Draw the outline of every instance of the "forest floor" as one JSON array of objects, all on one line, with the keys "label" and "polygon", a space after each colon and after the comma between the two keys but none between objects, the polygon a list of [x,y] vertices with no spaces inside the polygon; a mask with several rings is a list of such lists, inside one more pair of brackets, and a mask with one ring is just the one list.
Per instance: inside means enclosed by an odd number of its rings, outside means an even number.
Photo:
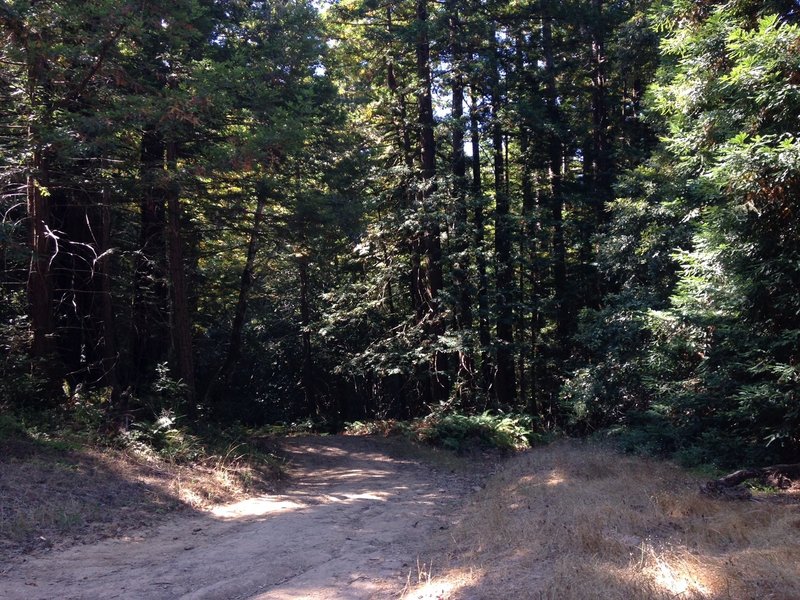
[{"label": "forest floor", "polygon": [[[274,493],[249,497],[232,503],[179,512],[157,526],[145,526],[173,504],[175,496],[127,466],[113,486],[106,484],[100,465],[93,465],[95,479],[84,484],[107,487],[109,506],[105,528],[98,531],[86,526],[65,539],[57,534],[46,549],[34,540],[31,547],[7,543],[0,565],[0,598],[9,599],[211,598],[216,599],[253,598],[271,599],[364,598],[396,597],[428,577],[431,562],[423,553],[432,534],[448,529],[466,497],[475,491],[496,462],[493,457],[456,458],[448,453],[429,451],[398,440],[365,437],[309,436],[285,439],[280,446],[287,463],[288,479]],[[9,462],[0,463],[2,502],[7,505],[11,494]],[[142,502],[119,506],[117,498],[141,494],[145,488],[154,510],[148,513]],[[77,476],[88,467],[62,460],[64,470]],[[46,480],[57,500],[59,486],[48,472]],[[15,462],[17,472],[21,463],[30,466],[31,460]],[[34,477],[46,477],[39,470]],[[17,473],[18,482],[26,475]]]},{"label": "forest floor", "polygon": [[[83,528],[70,539],[52,540],[49,548],[8,545],[0,556],[0,596],[9,600],[147,598],[285,600],[394,598],[440,600],[633,598],[716,600],[800,598],[800,490],[757,492],[751,501],[718,500],[699,494],[700,478],[668,463],[620,455],[600,446],[569,441],[538,448],[503,461],[491,453],[460,457],[415,446],[396,438],[302,436],[281,441],[288,479],[269,493],[162,515],[160,524],[145,526],[158,512],[146,512],[143,501],[107,519],[117,530]],[[120,493],[130,499],[146,489],[156,509],[169,493],[127,471],[115,476],[129,481]],[[14,463],[0,459],[0,500],[8,506],[10,466],[31,464],[30,458]]]}]

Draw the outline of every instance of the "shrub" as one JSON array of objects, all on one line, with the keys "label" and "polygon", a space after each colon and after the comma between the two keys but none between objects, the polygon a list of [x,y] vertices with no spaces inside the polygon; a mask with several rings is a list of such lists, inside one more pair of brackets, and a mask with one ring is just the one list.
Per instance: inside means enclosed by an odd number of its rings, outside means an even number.
[{"label": "shrub", "polygon": [[518,414],[493,414],[488,411],[478,415],[468,415],[456,413],[445,414],[435,413],[410,424],[411,435],[418,440],[458,451],[462,451],[471,447],[497,448],[507,450],[517,450],[529,447],[536,437],[533,431],[533,422],[530,416]]}]

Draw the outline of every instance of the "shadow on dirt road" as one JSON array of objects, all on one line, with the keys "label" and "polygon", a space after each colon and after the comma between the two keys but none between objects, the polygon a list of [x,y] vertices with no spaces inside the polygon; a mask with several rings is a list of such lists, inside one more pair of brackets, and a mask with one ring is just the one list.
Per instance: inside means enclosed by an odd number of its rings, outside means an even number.
[{"label": "shadow on dirt road", "polygon": [[449,526],[449,518],[474,486],[476,480],[412,459],[398,457],[383,440],[359,437],[307,437],[287,439],[283,448],[291,463],[291,483],[284,493],[253,498],[218,508],[207,515],[180,517],[156,528],[131,532],[125,537],[22,560],[0,569],[0,597],[10,600],[58,599],[257,599],[266,600],[395,598],[409,580],[417,582],[417,561],[428,537],[435,531]]}]

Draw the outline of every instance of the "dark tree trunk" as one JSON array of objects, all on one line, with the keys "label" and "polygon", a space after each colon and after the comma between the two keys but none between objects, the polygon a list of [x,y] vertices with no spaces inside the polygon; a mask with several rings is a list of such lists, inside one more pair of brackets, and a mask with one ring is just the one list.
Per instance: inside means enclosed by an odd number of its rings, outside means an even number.
[{"label": "dark tree trunk", "polygon": [[[469,279],[469,219],[467,202],[466,159],[464,151],[465,134],[464,111],[465,89],[463,72],[465,60],[464,51],[460,41],[462,30],[457,3],[453,0],[449,0],[449,21],[451,52],[453,62],[451,83],[452,93],[452,155],[451,164],[453,179],[454,221],[453,263],[452,267],[454,284],[456,293],[455,326],[459,331],[469,331],[473,326],[472,303],[472,296]],[[458,353],[458,370],[459,394],[469,401],[474,394],[473,367],[473,361],[471,349],[465,346]]]},{"label": "dark tree trunk", "polygon": [[752,495],[750,491],[740,485],[749,480],[754,480],[763,485],[784,489],[792,487],[800,478],[800,463],[793,464],[782,464],[759,468],[743,469],[729,474],[716,480],[708,481],[699,488],[702,494],[730,499],[749,499]]},{"label": "dark tree trunk", "polygon": [[[393,55],[387,59],[387,85],[393,101],[392,108],[395,118],[395,126],[405,173],[401,181],[399,193],[400,209],[404,211],[411,210],[414,204],[414,194],[412,182],[414,167],[414,153],[412,145],[412,132],[408,115],[407,100],[400,88]],[[407,287],[409,301],[417,321],[421,321],[424,310],[424,297],[420,255],[422,246],[418,235],[405,240],[405,248],[410,258],[410,271],[401,278]],[[405,410],[409,409],[404,397],[402,385],[394,386],[394,376],[389,389],[399,389],[399,394],[395,399]],[[390,4],[387,8],[387,31],[391,40],[394,33],[392,27],[392,7]],[[389,293],[390,304],[389,308],[393,313],[395,308],[393,291],[390,286]]]},{"label": "dark tree trunk", "polygon": [[[27,277],[26,290],[32,338],[29,352],[33,360],[52,359],[55,349],[55,322],[53,312],[53,288],[51,279],[50,266],[55,244],[47,232],[51,222],[51,207],[47,194],[43,192],[42,186],[47,184],[48,174],[43,152],[40,131],[42,125],[31,118],[27,130],[27,144],[30,154],[26,177],[26,206],[29,223],[29,246],[31,254]],[[19,47],[26,49],[25,59],[26,93],[25,99],[31,111],[41,108],[43,80],[46,69],[43,58],[36,51],[37,42],[28,38],[37,35],[28,31],[23,20],[15,11],[3,5],[0,11],[0,20],[9,34],[9,39]],[[47,371],[53,370],[54,365],[49,364]],[[43,111],[46,119],[49,112]]]},{"label": "dark tree trunk", "polygon": [[514,322],[513,307],[514,268],[511,255],[512,237],[509,196],[506,187],[506,166],[504,152],[504,136],[500,116],[502,97],[497,44],[492,44],[491,99],[492,105],[491,110],[495,201],[495,249],[496,295],[495,306],[497,339],[496,344],[496,373],[494,383],[494,396],[499,406],[510,407],[513,403],[516,395],[513,327]]},{"label": "dark tree trunk", "polygon": [[566,284],[566,254],[563,223],[563,167],[564,153],[560,133],[561,116],[559,110],[552,42],[551,17],[545,16],[542,20],[542,39],[545,68],[545,85],[547,114],[554,130],[548,142],[548,165],[550,189],[550,209],[552,224],[552,268],[555,303],[556,335],[559,355],[565,350],[568,324],[567,319]]},{"label": "dark tree trunk", "polygon": [[594,236],[598,229],[606,220],[606,204],[613,196],[613,164],[610,138],[606,75],[605,28],[603,10],[603,0],[592,0],[591,22],[588,27],[591,46],[591,84],[590,88],[591,106],[591,122],[590,139],[585,143],[584,154],[584,176],[589,207],[584,216],[579,260],[583,274],[583,305],[597,309],[602,294],[600,275],[595,265]]},{"label": "dark tree trunk", "polygon": [[33,143],[32,163],[27,178],[27,210],[30,223],[30,247],[32,251],[27,283],[28,309],[33,335],[31,350],[31,356],[36,359],[45,358],[55,351],[54,336],[55,327],[53,316],[53,292],[50,269],[54,248],[53,241],[48,235],[48,229],[51,218],[51,211],[48,197],[42,193],[39,182],[46,179],[46,175],[41,154],[31,128],[29,139]]},{"label": "dark tree trunk", "polygon": [[171,307],[171,329],[174,358],[177,374],[185,386],[188,416],[193,419],[197,413],[195,379],[190,315],[186,284],[186,278],[183,257],[182,210],[180,200],[180,185],[176,178],[176,142],[168,142],[166,150],[166,160],[167,170],[171,178],[167,188],[168,232],[168,260]]},{"label": "dark tree trunk", "polygon": [[312,347],[310,330],[311,318],[309,295],[310,282],[308,269],[309,265],[309,259],[305,254],[298,258],[300,293],[300,306],[302,349],[301,384],[303,390],[306,408],[311,413],[321,416],[321,408],[317,402],[316,386],[314,380]]},{"label": "dark tree trunk", "polygon": [[595,216],[599,224],[604,221],[605,203],[613,194],[612,188],[613,180],[613,164],[610,141],[606,73],[605,30],[603,10],[603,0],[592,0],[593,9],[592,20],[592,84],[591,88],[592,104],[592,144],[594,151],[593,180]]},{"label": "dark tree trunk", "polygon": [[165,233],[166,227],[165,190],[167,175],[164,168],[165,154],[165,145],[160,133],[153,128],[147,128],[141,138],[140,165],[141,197],[139,202],[140,222],[140,237],[135,266],[135,283],[132,319],[133,329],[131,360],[126,379],[136,387],[142,374],[152,373],[156,364],[164,361],[167,356],[165,340],[169,339],[169,318],[168,299],[169,293],[166,278],[166,246]]},{"label": "dark tree trunk", "polygon": [[113,306],[112,287],[112,246],[111,242],[112,224],[108,193],[105,193],[101,207],[100,222],[101,226],[100,249],[99,257],[97,261],[100,279],[99,315],[101,323],[103,376],[106,384],[111,390],[109,410],[118,415],[122,415],[127,411],[126,398],[122,393],[118,375],[119,356],[116,338],[116,324]]},{"label": "dark tree trunk", "polygon": [[[412,147],[412,134],[408,119],[406,98],[400,90],[394,61],[391,56],[386,62],[387,76],[387,85],[393,100],[393,110],[395,114],[396,129],[406,173],[401,184],[402,210],[408,210],[413,206],[414,200],[413,186],[410,178],[414,168],[414,155]],[[421,321],[424,315],[425,305],[424,279],[421,264],[421,258],[422,244],[419,236],[415,235],[408,242],[408,248],[410,255],[410,271],[408,275],[408,288],[411,305],[417,321]],[[392,6],[387,6],[387,31],[390,37],[393,35],[392,22]]]},{"label": "dark tree trunk", "polygon": [[484,252],[485,228],[485,217],[484,213],[485,201],[483,195],[481,171],[480,150],[479,112],[476,85],[473,81],[471,102],[470,121],[471,149],[472,153],[472,194],[475,207],[474,218],[476,258],[478,273],[478,302],[479,312],[478,316],[479,338],[479,343],[481,347],[481,375],[484,398],[488,399],[492,383],[492,367],[489,352],[491,341],[489,325],[489,308],[487,266]]},{"label": "dark tree trunk", "polygon": [[516,69],[518,76],[519,101],[522,105],[523,111],[520,116],[519,131],[520,154],[519,163],[521,178],[522,211],[523,233],[519,241],[522,266],[519,277],[519,300],[517,312],[517,340],[519,363],[519,403],[524,404],[530,414],[537,415],[539,411],[536,401],[538,384],[535,364],[537,360],[536,352],[538,335],[538,262],[536,257],[538,230],[534,212],[536,208],[537,198],[533,185],[531,158],[531,124],[525,108],[526,102],[533,102],[540,91],[534,79],[528,75],[524,38],[519,34],[516,39]]},{"label": "dark tree trunk", "polygon": [[[444,333],[444,322],[442,318],[439,295],[443,285],[442,256],[438,211],[431,204],[435,191],[436,162],[430,64],[429,30],[427,0],[416,0],[416,16],[418,28],[416,44],[416,58],[418,85],[418,119],[420,150],[420,178],[417,204],[422,213],[422,246],[425,257],[424,273],[425,329],[436,339]],[[447,397],[449,387],[447,380],[447,356],[437,351],[429,368],[431,401],[439,401]]]},{"label": "dark tree trunk", "polygon": [[266,191],[258,189],[256,199],[257,203],[249,238],[245,263],[240,279],[239,293],[232,323],[228,346],[222,363],[208,384],[204,397],[204,405],[210,406],[215,402],[217,393],[220,387],[226,386],[236,363],[241,356],[241,339],[247,311],[250,291],[252,287],[259,235],[267,198]]}]

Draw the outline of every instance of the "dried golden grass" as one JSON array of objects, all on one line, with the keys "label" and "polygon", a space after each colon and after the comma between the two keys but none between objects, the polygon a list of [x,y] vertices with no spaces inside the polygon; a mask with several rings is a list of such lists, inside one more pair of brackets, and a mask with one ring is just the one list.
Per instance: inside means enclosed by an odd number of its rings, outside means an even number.
[{"label": "dried golden grass", "polygon": [[120,450],[87,448],[64,452],[41,449],[32,444],[24,444],[23,451],[0,453],[0,562],[8,557],[48,547],[69,545],[119,535],[127,530],[155,524],[167,513],[182,509],[205,510],[215,505],[238,500],[255,491],[273,489],[278,474],[267,465],[254,465],[243,459],[233,461],[207,459],[201,463],[178,465],[160,459],[156,456]]},{"label": "dried golden grass", "polygon": [[453,572],[480,571],[483,576],[452,591],[447,598],[628,599],[632,598],[731,599],[800,599],[800,504],[718,501],[698,494],[699,479],[672,465],[652,460],[625,456],[592,444],[561,443],[529,452],[514,459],[477,496],[464,518],[449,532]]}]

